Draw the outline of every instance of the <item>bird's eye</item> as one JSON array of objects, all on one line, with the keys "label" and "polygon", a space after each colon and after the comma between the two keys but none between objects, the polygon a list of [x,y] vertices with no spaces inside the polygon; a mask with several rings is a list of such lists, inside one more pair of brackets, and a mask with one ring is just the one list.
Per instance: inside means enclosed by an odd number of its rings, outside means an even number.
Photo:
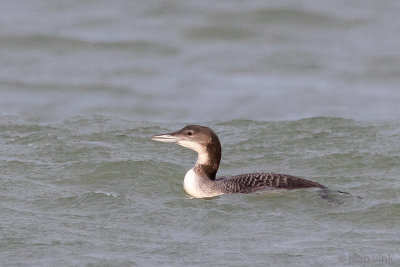
[{"label": "bird's eye", "polygon": [[187,135],[191,136],[193,134],[191,133],[193,132],[189,131],[188,130]]}]

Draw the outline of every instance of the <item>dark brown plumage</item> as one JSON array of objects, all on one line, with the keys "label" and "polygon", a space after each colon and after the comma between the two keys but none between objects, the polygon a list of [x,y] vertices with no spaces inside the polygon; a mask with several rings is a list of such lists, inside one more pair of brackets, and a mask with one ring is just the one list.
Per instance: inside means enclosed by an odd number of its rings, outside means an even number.
[{"label": "dark brown plumage", "polygon": [[250,173],[227,177],[222,177],[214,181],[221,184],[221,186],[226,188],[230,193],[249,193],[262,190],[281,189],[293,190],[294,189],[315,187],[316,188],[325,188],[325,186],[315,182],[301,178],[289,175],[273,173]]}]

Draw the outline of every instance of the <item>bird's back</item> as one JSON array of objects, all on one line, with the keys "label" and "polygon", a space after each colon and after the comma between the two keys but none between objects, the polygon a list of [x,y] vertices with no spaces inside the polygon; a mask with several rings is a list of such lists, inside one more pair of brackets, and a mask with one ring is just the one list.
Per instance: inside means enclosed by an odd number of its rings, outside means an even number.
[{"label": "bird's back", "polygon": [[285,189],[289,190],[303,188],[309,188],[313,187],[318,188],[325,188],[324,186],[318,183],[301,178],[289,175],[273,173],[249,173],[228,177],[222,177],[215,180],[224,189],[229,193],[249,193],[257,191],[265,190],[280,189]]}]

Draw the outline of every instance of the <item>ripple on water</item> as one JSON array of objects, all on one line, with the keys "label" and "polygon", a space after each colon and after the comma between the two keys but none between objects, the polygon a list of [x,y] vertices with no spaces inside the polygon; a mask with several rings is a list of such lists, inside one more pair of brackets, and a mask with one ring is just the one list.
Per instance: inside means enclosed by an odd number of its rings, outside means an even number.
[{"label": "ripple on water", "polygon": [[[0,125],[0,144],[6,148],[1,155],[1,208],[3,226],[9,229],[0,244],[3,249],[18,252],[19,259],[7,255],[8,263],[27,262],[32,252],[40,256],[35,263],[40,264],[46,261],[65,263],[73,254],[80,263],[104,263],[112,259],[121,263],[133,262],[140,265],[148,263],[183,264],[224,264],[227,257],[245,265],[242,256],[243,250],[260,265],[266,262],[300,264],[328,261],[333,263],[338,256],[354,252],[354,242],[361,242],[359,250],[366,253],[395,253],[396,244],[391,238],[397,233],[398,209],[398,174],[396,160],[400,155],[392,146],[399,140],[395,124],[372,125],[338,118],[312,118],[298,121],[272,122],[244,121],[228,121],[209,125],[220,134],[224,149],[220,174],[236,174],[251,171],[279,171],[313,179],[336,189],[349,192],[353,195],[334,195],[338,202],[327,202],[314,190],[275,191],[255,194],[223,196],[207,200],[187,198],[182,188],[183,176],[196,160],[195,153],[171,144],[156,143],[149,139],[150,135],[179,129],[183,124],[154,124],[101,117],[82,117],[52,124],[11,123]],[[50,247],[57,259],[46,253]],[[376,252],[368,250],[372,246],[379,248]]]}]

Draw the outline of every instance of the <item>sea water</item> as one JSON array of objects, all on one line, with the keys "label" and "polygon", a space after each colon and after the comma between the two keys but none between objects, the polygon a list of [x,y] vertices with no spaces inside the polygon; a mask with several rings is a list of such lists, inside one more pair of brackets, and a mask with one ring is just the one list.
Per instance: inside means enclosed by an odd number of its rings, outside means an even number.
[{"label": "sea water", "polygon": [[[399,3],[394,1],[126,1],[1,1],[0,6],[0,266],[198,266],[395,266],[400,264],[400,173],[400,36]],[[183,176],[196,162],[196,153],[179,146],[151,141],[150,136],[177,130],[192,122],[210,126],[219,136],[224,149],[219,174],[225,176],[251,172],[277,172],[303,177],[350,194],[331,193],[336,201],[324,200],[316,189],[230,195],[209,199],[190,199],[182,189]]]}]

